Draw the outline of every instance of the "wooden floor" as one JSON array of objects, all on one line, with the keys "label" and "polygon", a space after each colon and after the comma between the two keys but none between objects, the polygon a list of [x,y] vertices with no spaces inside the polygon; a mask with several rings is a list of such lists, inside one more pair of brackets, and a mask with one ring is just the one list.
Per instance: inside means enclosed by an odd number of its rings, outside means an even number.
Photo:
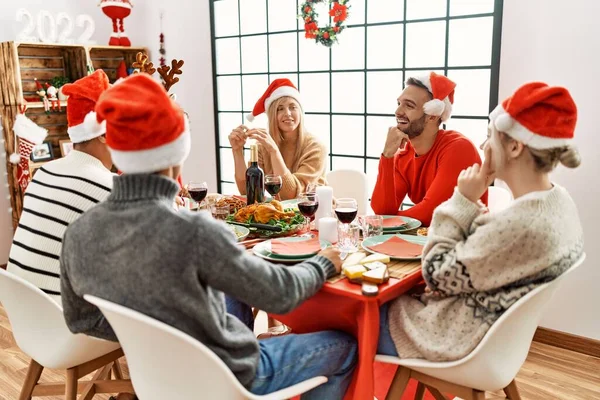
[{"label": "wooden floor", "polygon": [[[541,399],[546,400],[600,400],[600,359],[538,343],[533,343],[528,357],[517,378],[523,400]],[[0,305],[0,400],[16,400],[26,373],[27,367],[30,359],[20,351],[15,342],[10,329],[10,325],[2,307]],[[42,376],[42,382],[63,382],[65,377],[63,372],[52,370],[45,370]],[[503,393],[487,393],[487,399],[504,399]],[[93,400],[107,400],[110,395],[96,395]],[[63,400],[63,397],[45,397],[39,399],[54,400]],[[122,362],[124,373],[128,375],[126,367]]]}]

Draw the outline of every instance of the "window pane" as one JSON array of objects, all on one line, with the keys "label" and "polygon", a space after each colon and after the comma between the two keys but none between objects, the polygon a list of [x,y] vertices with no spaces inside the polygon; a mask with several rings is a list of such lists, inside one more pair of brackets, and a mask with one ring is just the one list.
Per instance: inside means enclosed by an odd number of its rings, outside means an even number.
[{"label": "window pane", "polygon": [[298,66],[297,63],[297,33],[287,33],[285,34],[275,34],[269,36],[269,57],[270,61],[269,68],[270,72],[285,72],[296,71]]},{"label": "window pane", "polygon": [[309,74],[300,74],[300,91],[303,99],[306,99],[302,105],[305,112],[330,112],[330,90],[329,73],[311,73]]},{"label": "window pane", "polygon": [[226,181],[230,181],[235,182],[235,170],[233,156],[231,148],[221,148],[220,151],[220,167],[221,179]]},{"label": "window pane", "polygon": [[332,47],[332,69],[336,70],[360,69],[364,69],[365,49],[365,34],[364,27],[346,28],[338,39],[340,42]]},{"label": "window pane", "polygon": [[485,17],[483,18],[470,18],[450,21],[449,35],[448,66],[491,65],[492,42],[493,30],[493,17]]},{"label": "window pane", "polygon": [[242,76],[243,102],[243,110],[246,112],[250,112],[254,107],[257,101],[264,93],[268,86],[268,75],[246,75]]},{"label": "window pane", "polygon": [[329,49],[322,45],[318,44],[312,39],[306,39],[303,31],[299,33],[299,51],[300,71],[318,71],[329,70],[330,66],[329,59]]},{"label": "window pane", "polygon": [[268,9],[269,19],[268,23],[270,32],[296,30],[297,28],[297,19],[296,17],[298,13],[296,7],[296,0],[268,0]]},{"label": "window pane", "polygon": [[239,38],[220,39],[215,40],[216,62],[216,66],[217,74],[225,74],[240,73],[240,55]]},{"label": "window pane", "polygon": [[411,68],[444,67],[445,62],[446,30],[446,21],[438,21],[436,22],[413,23],[407,24],[406,31],[406,67]]},{"label": "window pane", "polygon": [[224,0],[222,1],[214,2],[214,13],[215,35],[216,37],[238,35],[239,33],[238,8],[238,0]]},{"label": "window pane", "polygon": [[305,127],[306,131],[316,137],[327,149],[330,154],[330,115],[310,114],[305,114]]},{"label": "window pane", "polygon": [[459,119],[451,118],[446,124],[446,129],[451,130],[456,130],[464,135],[472,141],[479,151],[481,156],[483,157],[483,151],[479,149],[480,145],[486,140],[487,132],[488,120]]},{"label": "window pane", "polygon": [[367,48],[368,60],[367,64],[368,68],[402,68],[402,55],[403,27],[402,23],[393,25],[373,26],[367,28]]},{"label": "window pane", "polygon": [[332,132],[333,140],[333,146],[332,153],[338,154],[359,155],[364,155],[364,117],[360,116],[346,116],[334,115],[332,120],[333,124]]},{"label": "window pane", "polygon": [[389,128],[396,125],[395,117],[393,116],[388,117],[368,116],[367,119],[367,155],[373,157],[380,157],[384,148]]},{"label": "window pane", "polygon": [[270,74],[269,77],[269,83],[276,79],[284,78],[289,79],[298,89],[298,74],[293,73],[295,74]]},{"label": "window pane", "polygon": [[364,159],[360,158],[338,157],[332,157],[333,161],[333,165],[332,170],[348,169],[353,170],[364,171]]},{"label": "window pane", "polygon": [[367,72],[367,113],[385,114],[393,113],[396,107],[397,100],[403,89],[403,73],[400,71],[393,71],[389,72]]},{"label": "window pane", "polygon": [[494,0],[450,0],[450,16],[478,14],[483,13],[492,13],[494,10]]},{"label": "window pane", "polygon": [[[367,2],[368,7],[367,14],[368,22],[372,23],[375,22],[380,22],[399,21],[403,20],[404,1],[400,0],[372,0]],[[352,2],[352,10],[354,10],[354,2]]]},{"label": "window pane", "polygon": [[364,72],[351,72],[349,73],[332,73],[332,84],[332,112],[353,113],[365,113],[364,94]]},{"label": "window pane", "polygon": [[238,126],[245,122],[243,118],[243,114],[239,113],[218,113],[219,129],[219,144],[222,146],[230,146],[228,137],[232,130]]},{"label": "window pane", "polygon": [[239,2],[240,4],[240,20],[241,34],[261,33],[267,31],[266,16],[266,4],[265,0],[243,0]]},{"label": "window pane", "polygon": [[222,111],[241,111],[242,106],[241,101],[241,80],[240,76],[223,76],[217,78],[218,109]]},{"label": "window pane", "polygon": [[447,76],[457,84],[455,94],[453,109],[453,115],[486,116],[489,114],[490,77],[490,69],[482,69],[480,70],[450,70]]},{"label": "window pane", "polygon": [[419,79],[420,78],[424,76],[429,76],[431,72],[434,72],[438,74],[443,75],[445,74],[444,70],[426,69],[422,70],[414,70],[406,71],[404,81],[405,82],[411,77]]},{"label": "window pane", "polygon": [[242,53],[242,71],[245,73],[253,73],[257,72],[266,73],[268,68],[267,61],[267,44],[266,35],[260,35],[262,36],[241,37]]},{"label": "window pane", "polygon": [[407,0],[407,20],[421,19],[429,18],[446,17],[446,10],[447,0]]},{"label": "window pane", "polygon": [[367,159],[367,169],[366,171],[368,180],[369,200],[372,196],[372,194],[376,183],[378,172],[379,160],[377,160]]},{"label": "window pane", "polygon": [[227,195],[239,195],[239,192],[237,188],[236,184],[226,183],[221,182],[221,190],[222,194]]},{"label": "window pane", "polygon": [[[349,16],[347,21],[349,25],[364,24],[365,20],[365,6],[366,0],[351,0],[351,7],[348,13]],[[345,31],[343,35],[345,35]]]}]

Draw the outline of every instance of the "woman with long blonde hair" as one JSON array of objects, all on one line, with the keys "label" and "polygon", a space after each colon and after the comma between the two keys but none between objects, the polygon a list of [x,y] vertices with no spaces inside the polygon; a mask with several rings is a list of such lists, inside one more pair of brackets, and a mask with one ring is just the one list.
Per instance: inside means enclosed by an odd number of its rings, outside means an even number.
[{"label": "woman with long blonde hair", "polygon": [[299,193],[304,192],[309,185],[325,184],[325,164],[327,153],[326,148],[313,136],[304,130],[304,114],[301,105],[299,92],[288,79],[276,79],[269,86],[266,91],[256,104],[252,113],[247,117],[250,122],[258,115],[266,111],[268,118],[268,131],[260,128],[250,129],[244,125],[240,125],[230,133],[229,138],[234,158],[236,184],[241,194],[246,194],[245,174],[247,165],[244,155],[244,146],[247,139],[254,139],[259,144],[258,157],[258,162],[264,173],[282,176],[282,187],[279,194],[282,200],[295,198]]}]

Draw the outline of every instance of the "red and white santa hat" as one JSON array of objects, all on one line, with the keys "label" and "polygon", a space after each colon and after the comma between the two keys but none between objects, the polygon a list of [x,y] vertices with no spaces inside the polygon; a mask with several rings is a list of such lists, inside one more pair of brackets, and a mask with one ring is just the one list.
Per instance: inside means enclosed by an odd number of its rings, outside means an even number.
[{"label": "red and white santa hat", "polygon": [[106,128],[105,124],[98,124],[95,111],[96,104],[101,94],[107,90],[110,86],[109,79],[103,70],[96,70],[94,73],[76,81],[72,84],[68,84],[64,85],[62,90],[65,95],[69,96],[67,103],[67,115],[68,127],[67,131],[72,142],[78,143],[90,140],[100,136],[106,133]]},{"label": "red and white santa hat", "polygon": [[105,92],[100,98],[96,107],[98,119],[107,121],[106,140],[114,163],[120,171],[131,174],[142,173],[153,173],[183,163],[189,154],[191,143],[188,121],[180,107],[170,98],[162,85],[146,74],[140,73],[126,78]]},{"label": "red and white santa hat", "polygon": [[269,106],[277,99],[284,97],[293,97],[301,106],[301,97],[299,91],[289,79],[282,78],[273,80],[265,92],[257,102],[254,107],[252,113],[247,115],[246,117],[248,121],[252,122],[254,118],[269,109]]},{"label": "red and white santa hat", "polygon": [[433,96],[433,99],[425,103],[423,107],[425,113],[429,115],[437,116],[441,117],[442,122],[449,120],[452,110],[452,105],[454,101],[454,93],[456,84],[444,75],[440,75],[430,71],[429,75],[411,77],[416,80],[417,80],[423,84]]},{"label": "red and white santa hat", "polygon": [[577,119],[577,108],[570,94],[564,87],[553,87],[541,82],[531,82],[522,86],[510,97],[505,100],[491,112],[489,118],[499,132],[503,132],[515,139],[530,147],[541,150],[569,145],[574,137],[574,132]]}]

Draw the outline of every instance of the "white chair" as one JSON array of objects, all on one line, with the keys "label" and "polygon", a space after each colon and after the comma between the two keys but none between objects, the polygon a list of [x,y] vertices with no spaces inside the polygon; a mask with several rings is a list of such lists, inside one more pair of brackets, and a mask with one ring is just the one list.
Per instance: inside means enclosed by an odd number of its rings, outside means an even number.
[{"label": "white chair", "polygon": [[352,198],[356,199],[358,206],[358,215],[366,215],[369,204],[368,181],[367,176],[364,172],[356,170],[341,169],[327,173],[326,178],[329,186],[333,188],[333,193],[336,198]]},{"label": "white chair", "polygon": [[85,299],[99,308],[112,326],[124,350],[135,390],[140,399],[147,400],[181,399],[266,400],[279,400],[291,398],[308,391],[326,382],[327,378],[323,376],[316,377],[270,394],[261,396],[252,394],[242,386],[224,362],[205,345],[178,329],[138,312],[91,295],[84,295]]},{"label": "white chair", "polygon": [[497,186],[490,186],[488,189],[488,209],[492,212],[498,212],[503,210],[507,208],[510,204],[512,200],[512,194],[507,189]]},{"label": "white chair", "polygon": [[519,400],[520,396],[514,379],[527,357],[531,343],[544,309],[564,277],[582,264],[585,259],[585,253],[571,268],[556,279],[538,287],[520,299],[512,306],[495,322],[475,349],[465,357],[459,360],[450,362],[432,362],[421,359],[401,359],[397,357],[377,355],[375,361],[399,365],[386,399],[391,400],[400,400],[410,378],[416,379],[419,383],[417,394],[422,395],[426,387],[438,399],[446,399],[440,392],[451,393],[466,400],[485,400],[485,391],[496,391],[502,389],[510,400]]},{"label": "white chair", "polygon": [[[115,393],[121,391],[132,391],[131,381],[122,381],[120,369],[116,362],[123,354],[119,344],[94,338],[81,334],[72,334],[66,325],[61,307],[53,299],[31,283],[0,268],[0,300],[8,316],[16,342],[20,349],[32,358],[19,400],[29,399],[33,396],[46,396],[65,395],[66,400],[75,400],[78,393],[83,393],[80,399],[90,399],[96,393]],[[44,368],[67,370],[66,384],[37,384]],[[78,379],[96,370],[98,371],[92,380],[81,382],[88,385],[78,385]],[[107,381],[112,369],[118,381]]]}]

